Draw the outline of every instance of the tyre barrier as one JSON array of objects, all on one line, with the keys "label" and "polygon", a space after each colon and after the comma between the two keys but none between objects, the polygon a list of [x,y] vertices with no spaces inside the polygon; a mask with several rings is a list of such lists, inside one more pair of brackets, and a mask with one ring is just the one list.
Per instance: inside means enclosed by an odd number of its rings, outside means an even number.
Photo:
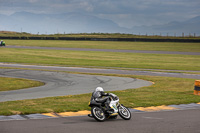
[{"label": "tyre barrier", "polygon": [[200,95],[200,80],[196,80],[195,82],[194,91],[194,95]]}]

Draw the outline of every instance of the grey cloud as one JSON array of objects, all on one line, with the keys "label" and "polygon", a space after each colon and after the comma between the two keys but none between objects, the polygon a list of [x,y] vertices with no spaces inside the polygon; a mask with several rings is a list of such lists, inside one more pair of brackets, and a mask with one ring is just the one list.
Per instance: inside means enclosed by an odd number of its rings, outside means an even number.
[{"label": "grey cloud", "polygon": [[196,16],[200,14],[200,0],[0,0],[0,13],[5,14],[10,14],[15,12],[24,11],[32,12],[37,13],[44,13],[48,14],[52,13],[55,14],[60,13],[75,12],[79,12],[113,20],[120,25],[126,27],[130,27],[136,25],[149,25],[165,23],[172,21],[185,20]]}]

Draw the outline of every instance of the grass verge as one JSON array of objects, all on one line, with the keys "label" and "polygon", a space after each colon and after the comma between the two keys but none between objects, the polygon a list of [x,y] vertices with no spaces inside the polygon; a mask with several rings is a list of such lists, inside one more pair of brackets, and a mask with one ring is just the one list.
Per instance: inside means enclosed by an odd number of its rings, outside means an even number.
[{"label": "grass verge", "polygon": [[106,52],[83,51],[52,50],[32,49],[24,49],[4,48],[0,50],[0,62],[10,62],[32,64],[41,65],[52,65],[63,66],[98,67],[109,67],[138,68],[149,69],[184,70],[193,70],[200,71],[200,56],[196,55],[177,55],[169,54],[171,55],[163,54],[154,54],[132,53],[128,53]]},{"label": "grass verge", "polygon": [[188,43],[168,42],[127,42],[107,41],[73,41],[55,40],[3,40],[6,41],[6,45],[28,46],[32,46],[49,47],[58,47],[77,48],[82,48],[101,49],[113,49],[132,50],[143,50],[162,51],[172,51],[191,52],[200,52],[200,43]]},{"label": "grass verge", "polygon": [[[119,91],[112,91],[120,97],[120,102],[127,106],[131,108],[140,107],[156,106],[163,105],[179,104],[196,103],[200,101],[200,97],[193,94],[194,79],[173,78],[169,77],[147,76],[137,76],[121,75],[101,74],[108,76],[120,76],[127,77],[138,78],[151,81],[155,83],[154,85],[148,87],[144,87],[137,89],[130,89]],[[81,94],[83,95],[64,96],[44,98],[31,100],[22,100],[18,101],[0,102],[0,115],[26,114],[38,113],[57,112],[57,113],[62,112],[71,111],[90,110],[88,103],[92,94]]]},{"label": "grass verge", "polygon": [[8,91],[22,89],[33,87],[41,86],[45,84],[44,83],[37,81],[30,80],[18,78],[12,78],[4,77],[0,77],[0,91]]}]

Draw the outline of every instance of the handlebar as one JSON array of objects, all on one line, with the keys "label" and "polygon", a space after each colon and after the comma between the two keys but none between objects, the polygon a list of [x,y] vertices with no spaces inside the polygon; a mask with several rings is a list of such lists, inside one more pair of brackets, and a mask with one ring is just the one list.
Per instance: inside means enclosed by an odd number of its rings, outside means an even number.
[{"label": "handlebar", "polygon": [[116,97],[118,96],[112,93],[109,93],[109,94],[113,100],[118,100],[120,98]]}]

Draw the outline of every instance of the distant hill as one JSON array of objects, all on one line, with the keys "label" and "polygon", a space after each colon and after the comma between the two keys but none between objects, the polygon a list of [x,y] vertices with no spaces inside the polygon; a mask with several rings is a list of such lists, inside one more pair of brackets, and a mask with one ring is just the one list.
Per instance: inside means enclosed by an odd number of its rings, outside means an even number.
[{"label": "distant hill", "polygon": [[128,30],[126,29],[118,26],[117,24],[110,20],[106,19],[102,19],[94,16],[81,14],[82,13],[76,13],[56,14],[35,14],[27,12],[18,12],[8,16],[2,16],[0,15],[3,20],[4,21],[0,23],[0,28],[5,28],[1,30],[20,31],[22,31],[34,33],[62,33],[66,32],[67,33],[82,33],[103,32],[110,33],[119,32],[125,32]]},{"label": "distant hill", "polygon": [[145,26],[134,27],[131,29],[144,34],[146,33],[151,34],[156,34],[158,35],[163,34],[168,35],[166,34],[171,35],[182,35],[183,32],[185,36],[186,35],[190,35],[188,34],[194,35],[195,32],[197,34],[195,35],[200,35],[200,16],[197,16],[197,17],[190,19],[186,21],[180,22],[175,21],[165,24],[161,25]]},{"label": "distant hill", "polygon": [[122,33],[147,34],[145,33],[151,34],[160,35],[160,33],[165,34],[174,35],[175,33],[180,35],[183,31],[186,34],[192,33],[191,34],[197,33],[195,34],[200,35],[200,16],[191,19],[183,22],[172,22],[165,24],[162,25],[144,26],[133,27],[129,29],[127,28],[121,27],[111,20],[99,18],[91,15],[88,15],[74,12],[70,13],[60,14],[36,14],[28,12],[17,12],[9,16],[3,15],[0,14],[1,21],[0,24],[0,30],[23,32],[34,33],[46,34],[63,33],[95,33],[93,32],[100,33]]}]

